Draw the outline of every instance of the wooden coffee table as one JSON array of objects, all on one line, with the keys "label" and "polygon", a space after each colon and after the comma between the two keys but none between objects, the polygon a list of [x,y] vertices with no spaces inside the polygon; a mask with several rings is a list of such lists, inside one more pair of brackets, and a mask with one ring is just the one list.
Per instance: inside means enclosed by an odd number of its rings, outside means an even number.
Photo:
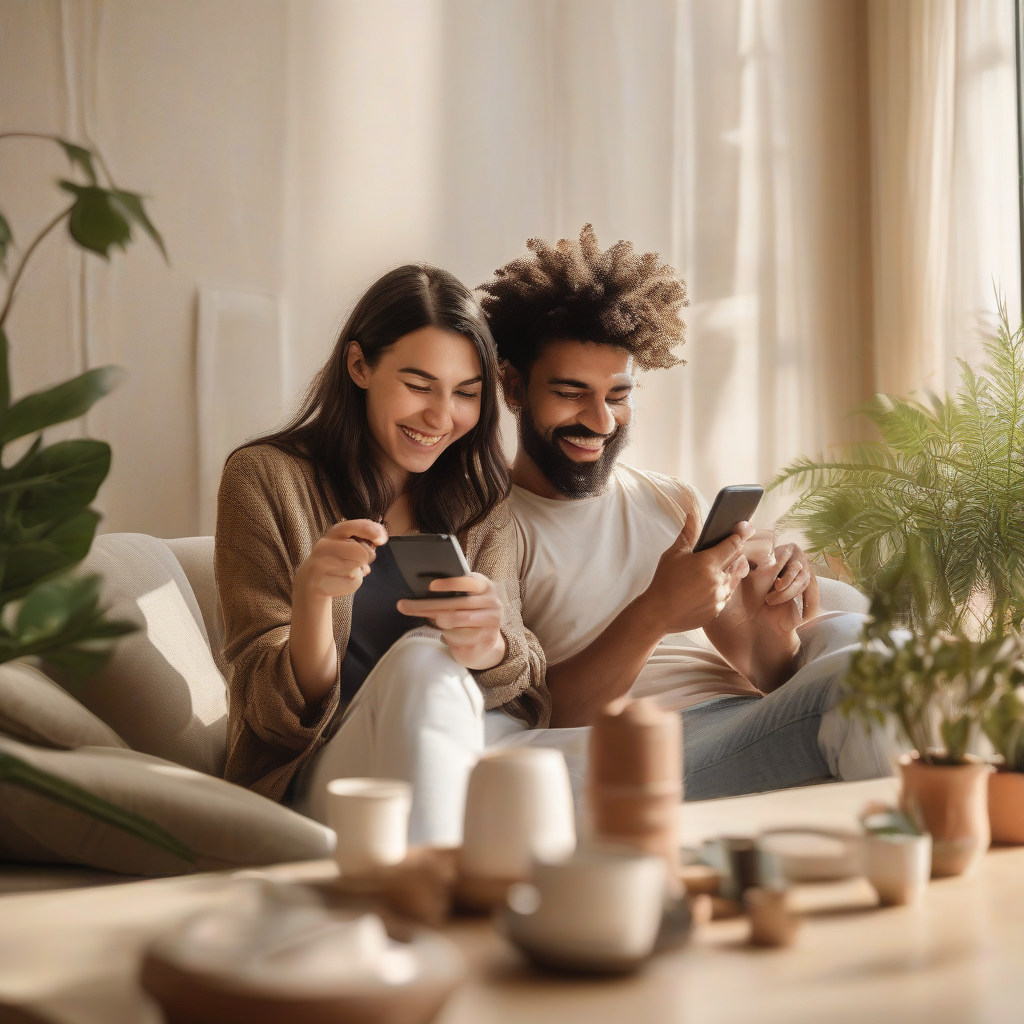
[{"label": "wooden coffee table", "polygon": [[[471,966],[470,978],[443,1010],[437,1024],[604,1024],[757,1024],[807,1022],[982,1024],[1024,1020],[1024,849],[992,849],[973,878],[934,881],[920,906],[879,910],[865,881],[801,888],[794,895],[807,913],[795,946],[781,950],[757,950],[746,945],[746,920],[718,921],[701,928],[686,949],[654,959],[641,974],[623,979],[585,980],[535,974],[485,920],[460,920],[445,930],[463,950]],[[225,900],[231,874],[209,875],[0,896],[0,1003],[21,1007],[38,1019],[66,1024],[157,1024],[160,1015],[137,988],[135,977],[141,948],[153,934],[190,914]],[[895,798],[895,780],[874,780],[685,805],[682,812],[684,843],[694,846],[707,837],[791,825],[852,828],[866,800]],[[299,881],[331,878],[331,862],[270,868],[273,877]],[[0,1008],[0,1024],[31,1019]]]}]

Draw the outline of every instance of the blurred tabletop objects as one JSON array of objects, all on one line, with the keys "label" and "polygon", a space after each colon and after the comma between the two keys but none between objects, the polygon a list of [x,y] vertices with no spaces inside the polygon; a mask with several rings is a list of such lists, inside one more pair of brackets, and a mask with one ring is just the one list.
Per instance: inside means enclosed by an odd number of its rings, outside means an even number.
[{"label": "blurred tabletop objects", "polygon": [[[470,979],[442,1010],[436,1024],[562,1024],[566,1021],[718,1024],[918,1021],[985,1024],[1019,1019],[1024,979],[1024,848],[991,849],[975,876],[934,881],[919,905],[881,909],[865,880],[800,887],[792,894],[806,920],[793,947],[759,950],[746,945],[749,925],[745,917],[702,925],[686,948],[656,958],[632,977],[592,980],[535,974],[485,919],[458,919],[444,930],[462,949],[471,968]],[[136,978],[141,948],[150,937],[197,911],[231,899],[230,875],[218,874],[97,886],[75,889],[74,873],[63,869],[56,880],[65,890],[9,892],[0,897],[0,1024],[46,1021],[62,1024],[158,1024],[161,1014],[139,991]],[[870,800],[895,801],[897,782],[893,779],[816,787],[687,805],[682,810],[684,846],[696,846],[709,836],[754,834],[763,829],[802,825],[855,830],[859,811]],[[322,882],[334,876],[333,861],[274,867],[263,874],[282,880]],[[0,879],[26,889],[41,886],[44,873],[5,874]]]}]

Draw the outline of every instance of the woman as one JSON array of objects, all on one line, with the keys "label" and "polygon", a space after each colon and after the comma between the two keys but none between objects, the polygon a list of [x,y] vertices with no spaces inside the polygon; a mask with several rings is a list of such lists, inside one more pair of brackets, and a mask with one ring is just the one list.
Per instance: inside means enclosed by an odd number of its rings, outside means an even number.
[{"label": "woman", "polygon": [[[510,483],[498,440],[497,355],[485,319],[468,290],[451,275],[433,267],[408,265],[387,273],[359,300],[297,416],[287,428],[234,451],[226,463],[219,494],[215,565],[225,624],[225,654],[232,667],[226,778],[325,819],[324,787],[331,778],[368,775],[408,779],[413,785],[412,842],[459,842],[466,775],[483,744],[482,710],[498,706],[531,725],[546,725],[550,714],[542,650],[522,625],[514,527],[506,500]],[[430,589],[463,592],[463,597],[400,601],[407,591],[387,545],[388,535],[421,532],[457,534],[473,571],[471,577],[434,581]]]}]

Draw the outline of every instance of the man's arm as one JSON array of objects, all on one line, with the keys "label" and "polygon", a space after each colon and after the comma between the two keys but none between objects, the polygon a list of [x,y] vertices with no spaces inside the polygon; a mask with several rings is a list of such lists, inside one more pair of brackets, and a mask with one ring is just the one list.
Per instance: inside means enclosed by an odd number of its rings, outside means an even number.
[{"label": "man's arm", "polygon": [[607,704],[626,694],[657,645],[666,635],[705,626],[723,609],[748,569],[742,546],[752,531],[746,526],[716,546],[696,554],[692,550],[699,524],[696,516],[690,515],[674,544],[662,554],[655,576],[647,590],[626,606],[604,631],[584,649],[562,662],[548,666],[546,680],[552,699],[552,727],[589,725]]}]

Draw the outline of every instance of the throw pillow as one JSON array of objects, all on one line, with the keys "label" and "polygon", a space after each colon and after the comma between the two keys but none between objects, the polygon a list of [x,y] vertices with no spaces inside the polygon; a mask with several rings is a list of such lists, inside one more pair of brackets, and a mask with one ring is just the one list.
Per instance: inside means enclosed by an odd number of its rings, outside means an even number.
[{"label": "throw pillow", "polygon": [[82,686],[78,696],[81,703],[111,727],[134,750],[148,753],[218,777],[222,775],[226,754],[227,695],[225,682],[212,657],[202,615],[186,576],[176,558],[162,541],[144,534],[111,534],[97,537],[80,571],[100,573],[104,578],[101,599],[114,617],[135,621],[140,631],[118,641],[107,664]]},{"label": "throw pillow", "polygon": [[0,784],[0,860],[40,863],[73,864],[134,875],[165,875],[325,858],[333,852],[335,836],[331,830],[249,790],[163,760],[126,749],[85,747],[74,751],[44,750],[0,735],[0,753],[11,754],[161,826],[197,854],[192,864],[104,823],[25,788],[8,783]]},{"label": "throw pillow", "polygon": [[123,748],[127,746],[117,734],[66,691],[31,666],[18,662],[0,663],[0,731],[25,742],[41,746],[66,750],[86,746]]}]

